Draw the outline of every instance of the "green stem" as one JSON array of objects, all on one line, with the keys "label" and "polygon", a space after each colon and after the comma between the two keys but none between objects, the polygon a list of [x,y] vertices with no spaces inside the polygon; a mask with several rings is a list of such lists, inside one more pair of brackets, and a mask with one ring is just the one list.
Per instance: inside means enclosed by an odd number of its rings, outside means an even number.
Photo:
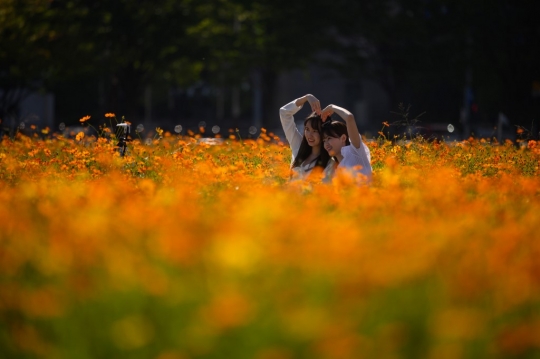
[{"label": "green stem", "polygon": [[243,144],[243,140],[241,136],[240,135],[239,129],[237,127],[236,130],[235,130],[238,137],[239,137],[241,144]]}]

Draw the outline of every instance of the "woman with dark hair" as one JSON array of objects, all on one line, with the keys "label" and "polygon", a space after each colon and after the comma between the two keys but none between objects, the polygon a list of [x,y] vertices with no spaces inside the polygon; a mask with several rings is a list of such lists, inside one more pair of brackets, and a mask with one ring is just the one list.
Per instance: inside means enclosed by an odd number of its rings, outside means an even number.
[{"label": "woman with dark hair", "polygon": [[[324,147],[337,163],[336,169],[342,168],[357,169],[370,180],[372,173],[370,154],[369,147],[362,141],[353,115],[347,110],[335,105],[330,105],[321,111]],[[328,118],[334,113],[338,114],[345,122],[332,121]]]},{"label": "woman with dark hair", "polygon": [[[319,100],[310,94],[299,98],[280,108],[280,118],[286,138],[292,151],[292,158],[291,167],[296,177],[303,178],[307,176],[313,169],[318,167],[323,171],[327,168],[332,167],[332,163],[329,164],[330,157],[327,151],[323,148],[322,137],[322,126],[321,109]],[[294,115],[301,109],[306,102],[309,103],[313,112],[304,120],[304,130],[302,135],[296,126],[294,119]]]}]

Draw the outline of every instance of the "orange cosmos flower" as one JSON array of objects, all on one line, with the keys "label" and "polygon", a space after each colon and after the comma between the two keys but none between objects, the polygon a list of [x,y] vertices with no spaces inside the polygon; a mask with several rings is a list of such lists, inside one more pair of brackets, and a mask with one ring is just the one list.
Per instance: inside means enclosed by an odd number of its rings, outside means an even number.
[{"label": "orange cosmos flower", "polygon": [[113,113],[107,113],[106,112],[105,117],[109,118],[113,118],[117,116]]},{"label": "orange cosmos flower", "polygon": [[89,120],[91,117],[92,116],[88,115],[83,117],[79,120],[81,123],[83,123]]}]

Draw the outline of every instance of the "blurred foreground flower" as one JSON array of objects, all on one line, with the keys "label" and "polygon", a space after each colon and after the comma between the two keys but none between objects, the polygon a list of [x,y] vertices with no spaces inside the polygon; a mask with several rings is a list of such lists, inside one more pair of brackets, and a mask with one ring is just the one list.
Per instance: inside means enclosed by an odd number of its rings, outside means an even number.
[{"label": "blurred foreground flower", "polygon": [[0,247],[0,358],[154,358],[158,359],[219,358],[291,359],[296,358],[539,358],[540,315],[539,219],[540,201],[539,143],[530,141],[521,149],[510,141],[494,145],[474,139],[451,144],[415,140],[402,145],[386,141],[369,142],[374,172],[371,186],[357,186],[355,177],[340,171],[331,184],[320,184],[321,171],[315,169],[308,181],[290,181],[290,150],[262,128],[260,138],[241,141],[232,128],[229,139],[202,138],[185,128],[183,136],[169,136],[159,127],[159,146],[146,146],[144,140],[133,140],[121,159],[115,141],[128,141],[129,124],[122,122],[117,129],[121,136],[94,137],[85,131],[43,140],[43,136],[19,134],[15,140],[5,137],[0,145]]}]

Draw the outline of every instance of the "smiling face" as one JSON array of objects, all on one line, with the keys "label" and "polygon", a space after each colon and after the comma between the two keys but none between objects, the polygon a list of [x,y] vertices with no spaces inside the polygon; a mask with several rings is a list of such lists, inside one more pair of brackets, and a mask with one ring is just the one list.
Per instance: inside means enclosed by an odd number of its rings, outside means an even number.
[{"label": "smiling face", "polygon": [[350,144],[348,137],[347,129],[346,124],[338,121],[325,122],[322,127],[323,131],[323,146],[330,156],[335,157],[341,162],[341,149],[345,146]]},{"label": "smiling face", "polygon": [[312,121],[307,121],[305,124],[304,131],[304,135],[307,141],[308,145],[312,147],[319,146],[321,143],[321,136],[318,129],[313,127],[312,126]]},{"label": "smiling face", "polygon": [[337,156],[342,153],[341,152],[342,147],[346,145],[346,135],[342,135],[339,137],[335,137],[327,135],[325,135],[324,138],[323,143],[324,141],[324,147],[331,157],[332,156]]}]

